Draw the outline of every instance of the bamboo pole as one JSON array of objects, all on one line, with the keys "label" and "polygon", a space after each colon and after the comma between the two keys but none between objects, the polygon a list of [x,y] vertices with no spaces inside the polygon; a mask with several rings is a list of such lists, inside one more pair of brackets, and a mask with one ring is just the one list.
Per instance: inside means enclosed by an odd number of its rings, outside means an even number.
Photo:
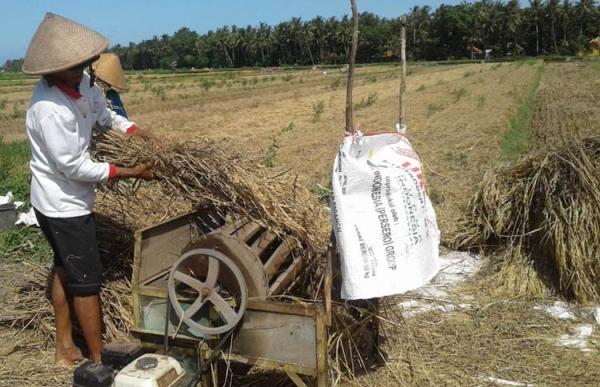
[{"label": "bamboo pole", "polygon": [[404,129],[406,124],[405,119],[405,102],[406,80],[406,20],[406,16],[402,16],[401,19],[401,77],[399,99],[399,120],[400,130]]},{"label": "bamboo pole", "polygon": [[351,0],[352,13],[353,17],[353,28],[351,48],[349,62],[347,86],[346,101],[346,123],[345,130],[348,132],[352,132],[353,128],[353,112],[354,114],[352,98],[353,76],[358,41],[359,27],[359,16],[356,4],[356,0]]},{"label": "bamboo pole", "polygon": [[[351,4],[353,19],[353,28],[351,50],[349,60],[346,101],[346,119],[345,132],[353,132],[353,107],[352,96],[354,67],[358,41],[359,16],[356,4],[356,0],[351,0]],[[335,243],[335,237],[332,230],[331,238],[326,256],[327,256],[327,261],[324,287],[323,287],[327,319],[326,320],[328,327],[332,322],[332,299],[333,265],[334,255],[336,254]]]},{"label": "bamboo pole", "polygon": [[324,283],[324,295],[326,315],[326,325],[331,327],[332,321],[332,296],[333,274],[333,262],[335,251],[335,237],[332,233],[331,240],[328,247],[327,254],[327,259],[325,276]]}]

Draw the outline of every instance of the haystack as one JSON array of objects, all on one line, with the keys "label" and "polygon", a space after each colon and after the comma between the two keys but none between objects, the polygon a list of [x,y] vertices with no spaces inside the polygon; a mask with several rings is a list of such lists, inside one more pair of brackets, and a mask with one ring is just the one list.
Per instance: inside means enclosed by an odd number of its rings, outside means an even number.
[{"label": "haystack", "polygon": [[459,248],[477,248],[489,251],[508,250],[512,256],[523,254],[529,259],[539,278],[549,287],[567,299],[573,299],[581,303],[600,302],[600,136],[574,139],[563,145],[542,150],[512,165],[502,167],[485,175],[479,190],[470,202],[470,211],[461,230],[453,239],[453,244]]}]

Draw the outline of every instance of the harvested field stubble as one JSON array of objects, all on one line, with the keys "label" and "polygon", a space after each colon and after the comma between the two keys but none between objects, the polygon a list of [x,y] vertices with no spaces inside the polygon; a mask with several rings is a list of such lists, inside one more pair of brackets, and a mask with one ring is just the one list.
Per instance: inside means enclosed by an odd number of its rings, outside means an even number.
[{"label": "harvested field stubble", "polygon": [[532,147],[535,148],[567,141],[574,137],[584,137],[598,134],[600,122],[600,110],[597,105],[600,100],[600,80],[598,68],[598,63],[584,63],[550,64],[545,64],[546,73],[540,85],[536,102],[536,108],[532,128]]},{"label": "harvested field stubble", "polygon": [[[358,311],[336,304],[335,326],[331,331],[330,349],[333,378],[345,385],[491,385],[479,376],[489,376],[544,385],[594,385],[599,366],[597,353],[583,353],[575,349],[555,348],[556,335],[568,333],[569,324],[532,312],[532,301],[513,297],[529,285],[528,293],[548,294],[527,256],[508,251],[498,264],[502,269],[477,278],[457,295],[448,295],[448,302],[471,304],[474,309],[424,313],[411,320],[392,314],[400,308],[391,302],[380,316],[381,327],[388,332],[385,349],[389,357],[384,367],[365,373],[355,354],[362,343],[346,340],[352,329],[368,328],[364,319],[346,320]],[[199,81],[203,77],[135,74],[130,92],[123,96],[132,117],[164,138],[198,140],[202,145],[205,138],[225,150],[227,160],[252,168],[262,159],[276,136],[279,149],[273,168],[262,168],[259,174],[269,179],[286,169],[293,169],[281,178],[298,174],[297,186],[328,185],[331,165],[342,134],[344,87],[333,87],[345,74],[329,71],[326,77],[319,71],[297,71],[289,82],[271,75],[260,76],[269,81],[245,85],[231,77],[226,87],[204,90]],[[430,195],[438,198],[436,209],[442,232],[447,235],[463,226],[455,221],[467,208],[467,200],[486,171],[496,162],[501,138],[536,73],[535,66],[504,65],[493,70],[491,64],[470,64],[463,66],[415,67],[409,78],[407,93],[409,135],[424,164]],[[118,185],[99,192],[96,207],[97,213],[116,222],[100,219],[99,235],[109,235],[99,244],[108,269],[128,276],[131,231],[191,210],[193,205],[171,186],[145,183],[140,186],[121,181]],[[71,371],[51,367],[52,353],[47,336],[37,335],[7,357],[0,371],[8,385],[69,385]],[[397,68],[383,66],[372,68],[359,68],[357,73],[365,82],[356,82],[356,101],[376,92],[378,102],[357,112],[356,121],[373,130],[391,127],[397,118]],[[16,312],[0,326],[0,341],[18,342],[21,329],[5,327],[20,313],[30,313],[13,305],[4,311]],[[124,158],[115,152],[110,156],[124,164],[155,159],[151,151],[126,150]],[[22,122],[12,119],[0,124],[0,132],[11,138],[23,138]],[[28,288],[27,281],[17,280],[18,274],[15,268],[15,285],[26,293],[32,291],[46,303],[41,311],[50,317],[51,310],[39,288]],[[34,81],[7,95],[10,110],[15,99],[29,98]],[[313,122],[312,102],[325,100],[325,109],[318,122]],[[322,284],[317,269],[307,283],[318,284],[304,294],[313,294]],[[151,86],[164,85],[165,101],[151,92]],[[251,379],[234,385],[265,385],[265,379]],[[540,88],[540,96],[552,68],[548,64]],[[427,108],[431,104],[443,105],[443,110],[430,114]],[[20,335],[27,335],[36,330],[33,322]],[[22,294],[1,305],[18,304]],[[460,98],[453,98],[452,91],[465,89]],[[243,155],[243,160],[228,154],[233,149]],[[203,191],[190,193],[194,203]],[[123,255],[120,265],[110,259]],[[324,240],[329,231],[318,231]],[[121,281],[120,274],[107,281]],[[252,72],[234,75],[250,77]],[[351,371],[344,375],[339,371],[345,368]],[[326,223],[329,215],[321,213]],[[184,84],[174,88],[172,82]],[[511,277],[502,276],[510,270]]]},{"label": "harvested field stubble", "polygon": [[[578,348],[557,347],[558,338],[571,332],[572,326],[569,322],[555,319],[532,308],[531,302],[523,298],[499,298],[487,287],[469,285],[442,301],[430,302],[443,310],[423,313],[410,318],[388,316],[394,322],[395,333],[383,346],[389,357],[387,365],[368,376],[359,377],[353,385],[358,386],[495,386],[499,385],[574,386],[596,386],[600,376],[600,357],[594,351],[583,355]],[[506,383],[493,383],[494,378],[503,379]],[[453,305],[454,311],[443,311]],[[419,301],[426,304],[429,300],[425,298]],[[594,333],[594,339],[598,341],[598,335]],[[592,344],[592,351],[598,346]]]},{"label": "harvested field stubble", "polygon": [[562,146],[538,152],[511,166],[501,168],[486,175],[480,188],[470,204],[471,211],[466,220],[465,228],[454,237],[456,247],[469,248],[475,247],[489,250],[511,248],[514,252],[526,254],[544,283],[565,297],[583,303],[600,302],[600,226],[600,190],[600,137],[596,136],[577,140],[571,140]]},{"label": "harvested field stubble", "polygon": [[[24,263],[16,265],[7,265],[3,267],[2,280],[0,284],[0,299],[3,306],[0,312],[0,368],[0,386],[38,386],[43,387],[72,385],[72,369],[54,365],[54,335],[55,331],[53,310],[47,294],[47,284],[52,271],[45,265]],[[106,281],[100,295],[103,307],[103,336],[106,341],[126,339],[133,322],[131,299],[131,284],[127,278],[121,277]],[[76,326],[76,340],[83,337]],[[111,252],[117,254],[118,250]]]}]

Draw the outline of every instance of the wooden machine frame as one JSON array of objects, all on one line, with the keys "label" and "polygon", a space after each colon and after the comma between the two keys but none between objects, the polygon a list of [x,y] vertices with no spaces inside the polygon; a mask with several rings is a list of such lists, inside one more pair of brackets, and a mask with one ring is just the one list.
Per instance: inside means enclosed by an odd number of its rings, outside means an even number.
[{"label": "wooden machine frame", "polygon": [[[249,298],[245,317],[233,342],[230,353],[224,353],[223,359],[283,372],[298,386],[307,386],[299,375],[312,376],[318,387],[328,386],[329,381],[327,359],[327,317],[324,305],[291,303]],[[143,304],[145,298],[167,302],[168,290],[143,284],[150,282],[139,275],[143,262],[154,249],[165,255],[168,250],[174,257],[180,254],[179,248],[188,244],[192,236],[185,228],[198,213],[197,211],[169,219],[159,224],[137,230],[134,235],[134,247],[132,283],[134,318],[134,326],[131,331],[146,348],[160,349],[165,330],[149,329],[144,328]],[[171,341],[172,347],[181,347],[201,363],[211,355],[207,344],[216,342],[215,338],[199,338],[184,332],[178,333]],[[297,351],[289,350],[292,344]]]}]

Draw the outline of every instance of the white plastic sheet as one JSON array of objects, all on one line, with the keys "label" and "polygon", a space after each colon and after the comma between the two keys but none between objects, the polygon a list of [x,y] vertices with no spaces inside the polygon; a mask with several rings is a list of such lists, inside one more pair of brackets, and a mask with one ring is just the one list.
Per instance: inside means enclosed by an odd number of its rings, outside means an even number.
[{"label": "white plastic sheet", "polygon": [[13,202],[13,196],[12,192],[9,191],[6,195],[0,195],[0,205],[3,205],[8,204]]},{"label": "white plastic sheet", "polygon": [[22,224],[26,226],[35,226],[39,227],[36,216],[35,215],[33,207],[31,207],[28,212],[23,213],[19,213],[18,216],[17,221],[14,223],[17,225]]},{"label": "white plastic sheet", "polygon": [[[32,206],[27,212],[17,213],[17,219],[15,225],[22,224],[26,226],[39,226]],[[14,195],[10,191],[5,195],[0,195],[0,205],[8,204],[13,203],[16,209],[21,208],[24,204],[24,202],[18,201],[14,201]]]},{"label": "white plastic sheet", "polygon": [[433,208],[426,192],[421,164],[407,137],[401,133],[383,133],[363,135],[357,131],[353,136],[346,136],[335,161],[332,182],[333,191],[332,212],[334,230],[341,259],[342,283],[342,298],[347,299],[364,299],[398,294],[423,286],[439,271],[439,233]]}]

